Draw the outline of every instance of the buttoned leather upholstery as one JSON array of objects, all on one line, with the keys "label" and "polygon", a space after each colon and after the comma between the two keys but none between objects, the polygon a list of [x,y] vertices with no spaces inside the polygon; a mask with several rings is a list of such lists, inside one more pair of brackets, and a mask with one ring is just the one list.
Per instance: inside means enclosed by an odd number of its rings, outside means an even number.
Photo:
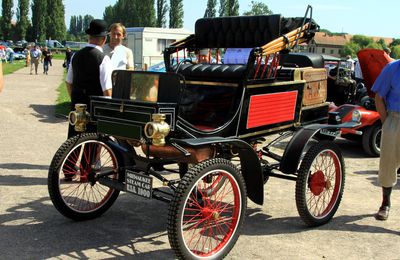
[{"label": "buttoned leather upholstery", "polygon": [[241,79],[245,77],[246,69],[246,65],[235,65],[213,64],[182,64],[179,68],[178,73],[182,74],[188,79],[194,79],[202,77],[205,79],[217,79],[234,80]]},{"label": "buttoned leather upholstery", "polygon": [[205,18],[197,20],[195,26],[195,33],[196,47],[201,48],[241,48],[258,47],[263,45],[280,36],[281,28],[281,15],[270,15],[268,16],[245,16],[229,17]]}]

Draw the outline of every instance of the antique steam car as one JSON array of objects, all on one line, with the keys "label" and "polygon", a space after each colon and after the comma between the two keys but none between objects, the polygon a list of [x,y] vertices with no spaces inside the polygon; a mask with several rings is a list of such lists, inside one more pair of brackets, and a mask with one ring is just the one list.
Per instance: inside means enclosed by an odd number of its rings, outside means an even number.
[{"label": "antique steam car", "polygon": [[[186,259],[220,259],[229,253],[239,236],[247,205],[247,198],[261,205],[264,199],[263,187],[270,176],[296,181],[296,203],[299,214],[307,225],[316,226],[328,222],[338,209],[344,188],[345,176],[344,162],[340,150],[332,141],[341,128],[352,127],[358,123],[337,124],[335,115],[329,117],[326,96],[326,74],[322,60],[316,56],[298,55],[293,57],[287,52],[295,46],[312,38],[318,27],[309,16],[309,8],[305,18],[284,18],[279,15],[238,17],[205,18],[196,21],[195,34],[173,44],[165,50],[165,61],[167,72],[113,71],[113,98],[92,97],[89,110],[79,103],[70,115],[70,121],[81,134],[67,140],[56,153],[49,169],[48,184],[51,199],[55,207],[65,216],[75,220],[84,220],[98,217],[111,207],[121,190],[146,198],[158,199],[169,203],[167,227],[170,244],[178,257]],[[247,51],[245,64],[232,64],[225,53],[241,53]],[[292,135],[282,154],[271,151],[271,145]],[[203,49],[209,57],[216,56],[215,63],[207,63],[210,59],[198,57],[196,64],[187,57],[200,54]],[[97,133],[84,133],[86,124],[97,124]],[[265,136],[280,133],[274,141],[266,142]],[[179,60],[183,57],[183,61],[173,65],[172,59]],[[224,64],[219,60],[218,56],[224,56]]]}]

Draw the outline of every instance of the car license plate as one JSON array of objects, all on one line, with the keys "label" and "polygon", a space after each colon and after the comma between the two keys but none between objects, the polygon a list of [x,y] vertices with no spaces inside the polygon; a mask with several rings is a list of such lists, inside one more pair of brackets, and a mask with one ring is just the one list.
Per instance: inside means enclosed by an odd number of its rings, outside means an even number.
[{"label": "car license plate", "polygon": [[153,181],[152,177],[151,177],[138,173],[128,170],[126,170],[126,191],[145,198],[151,199],[152,197],[152,181]]},{"label": "car license plate", "polygon": [[320,133],[328,136],[336,137],[340,135],[340,130],[332,130],[326,129],[322,129],[321,128]]}]

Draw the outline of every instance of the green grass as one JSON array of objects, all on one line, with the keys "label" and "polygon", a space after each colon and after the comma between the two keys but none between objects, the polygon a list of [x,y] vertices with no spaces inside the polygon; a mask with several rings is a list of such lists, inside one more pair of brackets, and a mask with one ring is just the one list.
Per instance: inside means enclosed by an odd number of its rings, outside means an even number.
[{"label": "green grass", "polygon": [[2,64],[3,68],[3,74],[5,75],[10,74],[24,67],[25,65],[25,60],[14,60],[14,62],[12,64],[3,62]]},{"label": "green grass", "polygon": [[57,53],[53,52],[52,54],[52,58],[58,60],[64,60],[65,58],[65,53]]},{"label": "green grass", "polygon": [[58,92],[58,97],[56,103],[56,107],[55,111],[56,115],[61,115],[68,116],[68,114],[70,111],[70,98],[68,94],[66,85],[65,81],[66,73],[64,73],[63,81],[62,82],[59,86],[57,90]]}]

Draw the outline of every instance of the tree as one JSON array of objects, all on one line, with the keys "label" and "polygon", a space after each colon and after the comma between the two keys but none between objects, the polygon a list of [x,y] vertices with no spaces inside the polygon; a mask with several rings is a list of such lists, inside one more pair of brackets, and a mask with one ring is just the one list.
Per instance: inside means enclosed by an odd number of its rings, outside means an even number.
[{"label": "tree", "polygon": [[136,26],[155,26],[156,22],[154,0],[118,0],[115,5],[106,7],[103,13],[103,19],[109,24],[119,22],[123,24],[127,27]]},{"label": "tree", "polygon": [[156,24],[155,11],[154,4],[154,0],[142,0],[140,1],[134,1],[133,10],[137,17],[138,17],[138,21],[136,26],[144,27],[146,26],[150,27],[154,27]]},{"label": "tree", "polygon": [[361,49],[359,45],[355,43],[350,41],[344,45],[343,50],[341,53],[342,56],[346,56],[349,55],[353,57],[356,56],[357,52]]},{"label": "tree", "polygon": [[32,11],[32,39],[36,41],[42,42],[45,41],[46,37],[46,22],[47,6],[47,2],[42,0],[33,0],[31,7]]},{"label": "tree", "polygon": [[83,19],[82,15],[78,15],[80,16],[77,16],[76,24],[76,28],[77,34],[82,34],[83,30]]},{"label": "tree", "polygon": [[239,14],[239,4],[238,0],[227,0],[226,3],[226,16],[238,16]]},{"label": "tree", "polygon": [[71,16],[70,20],[69,33],[76,36],[77,34],[77,18],[74,14],[73,16]]},{"label": "tree", "polygon": [[106,22],[108,24],[112,24],[114,20],[114,7],[110,5],[106,7],[104,12],[103,13],[103,18]]},{"label": "tree", "polygon": [[393,39],[392,44],[391,42],[390,47],[394,47],[395,46],[400,45],[400,39]]},{"label": "tree", "polygon": [[216,16],[216,0],[208,0],[207,5],[207,7],[205,11],[204,18],[211,18]]},{"label": "tree", "polygon": [[157,0],[157,5],[156,10],[157,14],[156,21],[156,26],[159,27],[165,28],[166,26],[166,17],[168,10],[168,5],[166,1],[167,0]]},{"label": "tree", "polygon": [[10,37],[12,33],[11,29],[12,29],[11,21],[13,14],[12,7],[13,9],[13,0],[2,0],[2,10],[1,29],[3,36],[3,37],[5,40],[10,39]]},{"label": "tree", "polygon": [[358,44],[361,48],[364,48],[369,45],[373,43],[374,42],[372,38],[367,36],[361,35],[354,35],[351,40],[351,42]]},{"label": "tree", "polygon": [[169,21],[169,28],[182,28],[183,26],[183,18],[184,14],[183,7],[183,0],[170,0],[170,4]]},{"label": "tree", "polygon": [[28,16],[29,8],[29,0],[19,0],[18,4],[17,15],[17,22],[16,26],[17,32],[17,38],[25,40],[29,24]]},{"label": "tree", "polygon": [[251,10],[249,11],[244,12],[243,15],[249,16],[252,15],[270,15],[274,13],[269,9],[267,5],[261,2],[255,1],[251,1]]},{"label": "tree", "polygon": [[90,22],[95,19],[94,18],[92,15],[85,15],[83,18],[83,31],[84,31],[89,28]]},{"label": "tree", "polygon": [[367,36],[361,35],[354,35],[351,40],[344,45],[342,53],[342,56],[348,56],[346,55],[356,56],[357,52],[362,49],[367,48],[379,49],[383,49],[387,47],[383,39],[381,39],[375,42],[374,43],[373,38]]},{"label": "tree", "polygon": [[47,21],[46,26],[46,35],[48,39],[60,39],[60,40],[65,38],[66,31],[65,20],[65,8],[63,3],[62,0],[47,0],[47,13],[46,17]]},{"label": "tree", "polygon": [[400,45],[396,45],[392,47],[391,50],[392,50],[391,53],[391,57],[395,59],[399,59],[400,57]]},{"label": "tree", "polygon": [[226,0],[220,0],[219,3],[219,16],[222,17],[222,16],[226,16]]}]

